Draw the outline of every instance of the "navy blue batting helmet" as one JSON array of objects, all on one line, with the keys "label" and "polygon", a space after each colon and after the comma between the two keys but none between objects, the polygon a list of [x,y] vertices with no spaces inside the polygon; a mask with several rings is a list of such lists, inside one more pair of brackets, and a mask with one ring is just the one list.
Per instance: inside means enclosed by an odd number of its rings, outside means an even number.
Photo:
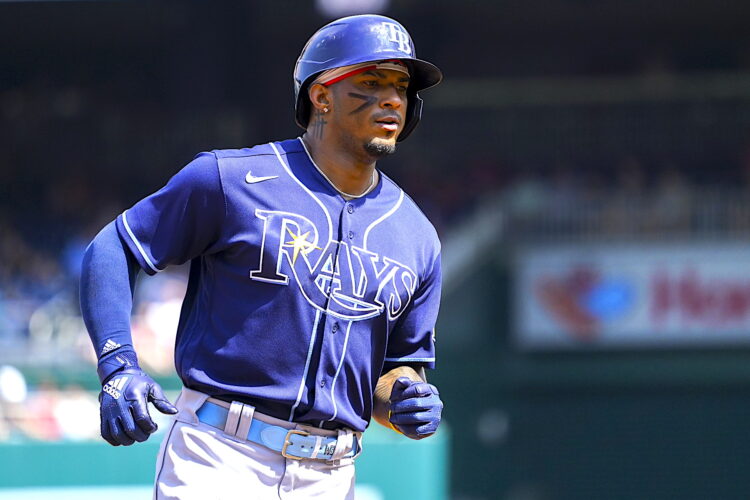
[{"label": "navy blue batting helmet", "polygon": [[404,126],[398,137],[398,142],[404,140],[416,126],[421,117],[423,100],[419,97],[418,92],[438,84],[442,79],[442,73],[434,64],[416,58],[415,47],[406,29],[398,22],[388,17],[376,15],[358,15],[338,19],[319,29],[307,42],[296,63],[294,73],[296,122],[303,128],[307,128],[311,105],[307,90],[310,85],[320,73],[327,70],[362,63],[397,59],[406,64],[410,72],[410,83],[408,89],[408,104]]}]

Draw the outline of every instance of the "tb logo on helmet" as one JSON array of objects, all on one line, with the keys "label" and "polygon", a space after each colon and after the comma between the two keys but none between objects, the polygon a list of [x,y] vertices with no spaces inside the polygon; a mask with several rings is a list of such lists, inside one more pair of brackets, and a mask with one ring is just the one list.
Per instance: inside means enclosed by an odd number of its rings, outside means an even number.
[{"label": "tb logo on helmet", "polygon": [[383,25],[389,33],[389,41],[399,44],[399,50],[408,55],[412,55],[411,43],[409,35],[402,26],[396,23],[386,22],[382,22]]}]

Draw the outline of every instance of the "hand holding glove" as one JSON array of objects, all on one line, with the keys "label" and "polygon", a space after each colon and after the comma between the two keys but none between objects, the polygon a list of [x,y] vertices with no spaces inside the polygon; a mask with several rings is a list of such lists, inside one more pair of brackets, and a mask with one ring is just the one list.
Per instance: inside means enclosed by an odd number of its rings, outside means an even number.
[{"label": "hand holding glove", "polygon": [[136,365],[117,372],[105,383],[100,394],[101,435],[108,442],[114,446],[122,445],[127,446],[132,444],[136,441],[142,442],[148,439],[149,435],[157,430],[157,426],[150,417],[147,405],[149,401],[163,414],[176,414],[178,410],[167,400],[160,386]]},{"label": "hand holding glove", "polygon": [[441,419],[443,403],[440,399],[437,388],[433,385],[423,382],[414,381],[406,377],[399,377],[393,386],[389,402],[390,403],[389,420],[391,424],[395,429],[411,439],[421,439],[431,435],[436,431]]}]

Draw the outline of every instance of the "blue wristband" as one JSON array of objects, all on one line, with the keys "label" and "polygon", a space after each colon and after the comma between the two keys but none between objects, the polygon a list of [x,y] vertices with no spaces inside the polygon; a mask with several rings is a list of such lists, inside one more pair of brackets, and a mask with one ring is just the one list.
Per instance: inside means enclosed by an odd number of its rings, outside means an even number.
[{"label": "blue wristband", "polygon": [[131,346],[122,346],[122,347],[106,355],[99,360],[97,368],[97,373],[103,386],[113,374],[126,368],[139,368],[137,356]]}]

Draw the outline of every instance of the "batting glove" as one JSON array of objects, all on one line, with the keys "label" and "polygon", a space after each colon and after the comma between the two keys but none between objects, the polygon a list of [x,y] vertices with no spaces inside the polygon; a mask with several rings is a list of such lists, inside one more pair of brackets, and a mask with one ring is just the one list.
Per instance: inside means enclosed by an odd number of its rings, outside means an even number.
[{"label": "batting glove", "polygon": [[178,411],[166,398],[160,386],[138,367],[124,369],[115,373],[104,385],[100,394],[101,436],[113,446],[123,445],[127,446],[132,444],[136,441],[143,442],[157,429],[157,425],[153,422],[148,411],[147,402],[149,401],[163,414],[174,414]]},{"label": "batting glove", "polygon": [[421,439],[431,435],[436,431],[441,419],[443,405],[436,387],[425,382],[413,381],[406,377],[399,377],[394,384],[389,401],[390,405],[389,420],[394,429],[412,439]]}]

